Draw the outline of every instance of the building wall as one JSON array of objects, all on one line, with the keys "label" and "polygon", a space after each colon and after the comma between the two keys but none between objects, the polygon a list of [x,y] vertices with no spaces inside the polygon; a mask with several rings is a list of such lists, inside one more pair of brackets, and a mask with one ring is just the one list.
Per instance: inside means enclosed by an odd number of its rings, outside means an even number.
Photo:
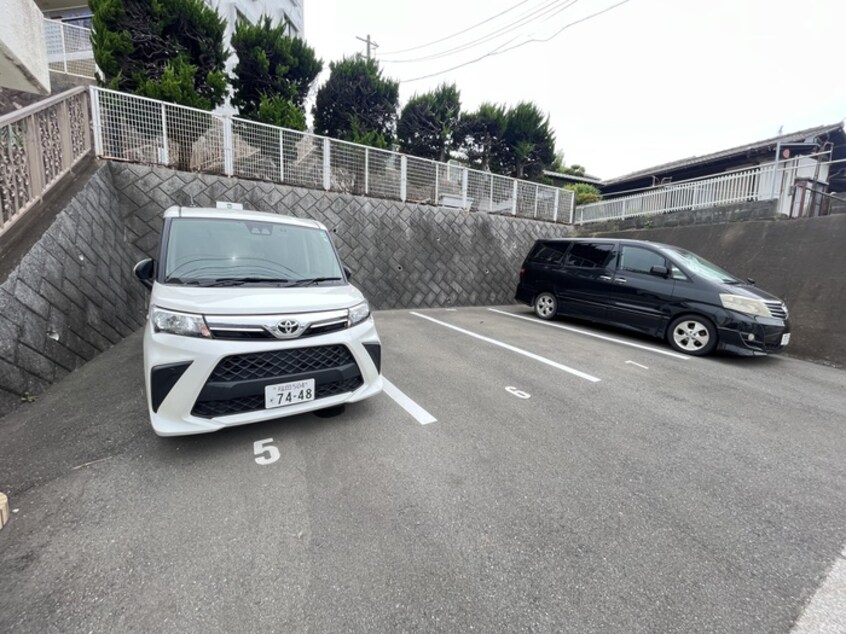
[{"label": "building wall", "polygon": [[45,95],[50,93],[50,80],[43,27],[42,15],[36,4],[31,0],[3,0],[3,15],[0,21],[0,87]]}]

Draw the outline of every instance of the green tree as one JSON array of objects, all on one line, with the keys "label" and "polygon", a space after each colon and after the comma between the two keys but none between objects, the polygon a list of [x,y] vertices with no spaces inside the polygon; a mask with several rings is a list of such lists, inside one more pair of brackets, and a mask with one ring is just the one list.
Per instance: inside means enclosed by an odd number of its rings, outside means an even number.
[{"label": "green tree", "polygon": [[[133,93],[181,105],[209,110],[222,103],[225,97],[227,83],[224,67],[228,55],[223,44],[225,21],[201,0],[90,0],[94,27],[92,42],[95,60],[101,72],[100,84],[111,89]],[[193,144],[203,132],[185,113],[173,109],[168,111],[167,122],[170,137],[179,147],[177,168],[189,169]]]},{"label": "green tree", "polygon": [[460,102],[460,94],[455,84],[443,84],[433,91],[412,97],[403,109],[398,122],[397,134],[400,150],[413,155],[445,162],[449,159],[451,151],[456,148],[459,142]]},{"label": "green tree", "polygon": [[384,77],[376,61],[357,57],[330,63],[330,77],[318,90],[313,110],[315,133],[377,147],[389,147],[393,144],[397,126],[399,94],[398,82]]},{"label": "green tree", "polygon": [[234,70],[232,103],[243,117],[274,125],[302,130],[306,127],[304,102],[323,67],[322,61],[316,57],[314,49],[306,45],[301,38],[288,35],[286,23],[274,26],[270,18],[265,18],[256,24],[240,21],[232,37],[231,43],[238,60]]},{"label": "green tree", "polygon": [[602,200],[601,191],[596,187],[588,183],[573,183],[563,186],[563,188],[572,191],[576,194],[575,203],[577,205],[584,205]]},{"label": "green tree", "polygon": [[530,102],[522,102],[507,111],[505,118],[505,129],[502,137],[503,143],[500,148],[500,162],[510,175],[516,178],[535,180],[543,178],[543,172],[546,167],[552,165],[555,158],[555,137],[550,125],[549,117],[544,115],[536,105]]},{"label": "green tree", "polygon": [[468,163],[474,168],[501,173],[503,169],[499,159],[504,153],[502,146],[506,123],[506,109],[502,106],[484,102],[474,113],[462,114],[459,125],[460,150],[465,154]]}]

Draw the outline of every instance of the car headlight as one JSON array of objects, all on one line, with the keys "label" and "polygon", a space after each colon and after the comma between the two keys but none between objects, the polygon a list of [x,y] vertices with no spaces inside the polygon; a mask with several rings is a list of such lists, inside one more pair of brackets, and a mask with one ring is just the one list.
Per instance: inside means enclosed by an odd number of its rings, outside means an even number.
[{"label": "car headlight", "polygon": [[178,335],[197,337],[210,338],[211,334],[202,315],[188,314],[171,311],[156,307],[153,307],[151,313],[151,321],[156,332],[161,332]]},{"label": "car headlight", "polygon": [[367,319],[370,315],[370,307],[368,301],[363,301],[363,302],[349,309],[349,314],[348,318],[350,327],[351,327]]},{"label": "car headlight", "polygon": [[772,317],[770,310],[763,301],[742,296],[730,294],[720,294],[720,299],[723,307],[727,309],[755,316]]}]

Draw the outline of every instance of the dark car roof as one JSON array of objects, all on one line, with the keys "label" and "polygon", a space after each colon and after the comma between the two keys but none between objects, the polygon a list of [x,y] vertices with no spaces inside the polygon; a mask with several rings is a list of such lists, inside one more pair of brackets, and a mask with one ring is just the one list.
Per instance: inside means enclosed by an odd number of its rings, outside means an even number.
[{"label": "dark car roof", "polygon": [[593,238],[558,238],[538,239],[537,242],[550,242],[554,243],[575,242],[589,243],[600,242],[610,242],[622,244],[641,245],[647,245],[655,247],[677,249],[682,248],[677,246],[644,240],[613,238],[591,237]]}]

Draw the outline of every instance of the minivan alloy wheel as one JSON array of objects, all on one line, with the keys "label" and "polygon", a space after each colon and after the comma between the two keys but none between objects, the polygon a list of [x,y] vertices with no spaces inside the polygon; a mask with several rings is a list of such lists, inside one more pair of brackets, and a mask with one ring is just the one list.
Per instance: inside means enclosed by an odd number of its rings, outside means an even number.
[{"label": "minivan alloy wheel", "polygon": [[535,312],[537,316],[543,319],[548,320],[552,319],[557,314],[557,301],[554,295],[548,292],[543,292],[537,296],[534,306]]},{"label": "minivan alloy wheel", "polygon": [[672,346],[678,350],[685,353],[698,356],[710,353],[716,345],[717,341],[716,331],[711,322],[703,318],[690,316],[677,319],[671,324],[669,340]]}]

